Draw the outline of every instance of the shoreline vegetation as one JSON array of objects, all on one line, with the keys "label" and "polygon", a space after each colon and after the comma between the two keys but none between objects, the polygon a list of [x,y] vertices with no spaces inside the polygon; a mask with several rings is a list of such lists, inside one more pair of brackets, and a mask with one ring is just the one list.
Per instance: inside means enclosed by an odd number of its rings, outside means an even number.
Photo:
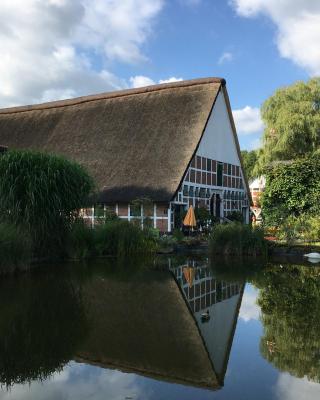
[{"label": "shoreline vegetation", "polygon": [[[159,231],[145,224],[144,230],[140,225],[120,219],[114,214],[109,215],[93,228],[85,223],[76,210],[86,207],[95,196],[95,184],[84,168],[61,157],[32,151],[9,151],[0,156],[0,275],[29,269],[37,262],[56,260],[79,260],[111,256],[120,258],[124,256],[180,253],[190,251],[205,251],[211,254],[240,257],[265,257],[269,254],[278,254],[283,246],[291,247],[295,244],[291,239],[298,237],[306,237],[307,233],[313,238],[319,236],[318,217],[309,218],[307,223],[298,218],[284,221],[279,224],[277,242],[265,240],[266,232],[263,228],[242,224],[237,215],[233,215],[233,223],[221,224],[211,221],[211,229],[205,229],[193,236],[186,236],[177,228],[170,234],[161,235]],[[199,208],[197,218],[199,224],[205,227],[208,222],[208,212],[204,213]],[[296,234],[290,236],[290,227]],[[283,237],[285,244],[279,241]],[[296,250],[293,254],[300,255]]]},{"label": "shoreline vegetation", "polygon": [[264,230],[258,226],[254,228],[250,225],[245,225],[237,222],[233,222],[228,224],[218,224],[213,227],[212,232],[209,237],[209,248],[211,253],[236,256],[267,256],[268,252],[268,244],[265,238]]}]

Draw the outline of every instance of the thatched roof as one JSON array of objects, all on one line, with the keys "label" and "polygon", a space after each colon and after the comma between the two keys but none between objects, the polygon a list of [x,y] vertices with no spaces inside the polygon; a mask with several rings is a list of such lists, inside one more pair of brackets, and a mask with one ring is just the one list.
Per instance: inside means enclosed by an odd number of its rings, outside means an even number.
[{"label": "thatched roof", "polygon": [[216,389],[220,386],[207,351],[195,321],[187,306],[178,286],[169,272],[161,271],[144,271],[128,279],[120,279],[109,277],[100,278],[96,276],[82,284],[82,296],[89,327],[89,332],[79,348],[75,357],[76,361],[108,368],[131,372],[166,381],[207,388]]},{"label": "thatched roof", "polygon": [[129,201],[141,196],[149,197],[158,201],[168,201],[173,198],[186,170],[199,143],[217,95],[221,87],[225,85],[225,80],[217,78],[200,79],[152,86],[144,88],[120,91],[37,105],[0,110],[0,145],[18,149],[33,149],[61,154],[86,166],[95,179],[105,201]]}]

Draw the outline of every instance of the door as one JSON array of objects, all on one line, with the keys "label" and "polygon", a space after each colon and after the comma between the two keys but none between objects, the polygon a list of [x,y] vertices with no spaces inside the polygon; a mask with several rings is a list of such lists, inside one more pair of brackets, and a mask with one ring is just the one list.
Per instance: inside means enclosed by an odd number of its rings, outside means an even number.
[{"label": "door", "polygon": [[210,214],[220,219],[221,215],[221,199],[219,194],[215,193],[214,192],[210,200]]}]

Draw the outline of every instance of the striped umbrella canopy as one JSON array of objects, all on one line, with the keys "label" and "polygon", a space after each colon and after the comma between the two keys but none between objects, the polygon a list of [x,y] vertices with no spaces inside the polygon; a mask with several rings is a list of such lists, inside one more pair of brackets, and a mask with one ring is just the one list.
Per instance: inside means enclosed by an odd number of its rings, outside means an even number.
[{"label": "striped umbrella canopy", "polygon": [[194,211],[193,206],[190,206],[186,215],[184,219],[183,223],[185,226],[196,227],[197,224]]},{"label": "striped umbrella canopy", "polygon": [[186,266],[184,267],[183,268],[183,273],[185,278],[188,283],[190,288],[192,287],[195,276],[195,269],[191,267],[187,266]]}]

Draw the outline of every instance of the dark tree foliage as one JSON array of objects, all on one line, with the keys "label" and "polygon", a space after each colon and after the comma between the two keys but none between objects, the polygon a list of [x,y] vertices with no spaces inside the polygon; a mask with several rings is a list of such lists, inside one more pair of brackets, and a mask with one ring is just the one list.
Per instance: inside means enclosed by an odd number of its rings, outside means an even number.
[{"label": "dark tree foliage", "polygon": [[319,214],[320,208],[319,195],[320,197],[320,156],[315,155],[308,158],[300,159],[289,164],[279,164],[267,170],[266,179],[266,186],[264,194],[262,198],[262,205],[265,219],[267,223],[276,224],[290,215],[298,216],[304,213],[308,213]]},{"label": "dark tree foliage", "polygon": [[58,156],[29,151],[9,151],[0,157],[0,221],[11,223],[17,226],[22,226],[32,239],[38,253],[54,251],[62,245],[65,234],[74,219],[76,211],[84,205],[88,196],[93,189],[93,181],[82,166]]},{"label": "dark tree foliage", "polygon": [[255,169],[257,163],[258,157],[258,152],[254,150],[250,151],[244,150],[240,152],[242,153],[241,154],[244,168],[246,176],[249,181],[255,178],[256,176],[254,169]]}]

